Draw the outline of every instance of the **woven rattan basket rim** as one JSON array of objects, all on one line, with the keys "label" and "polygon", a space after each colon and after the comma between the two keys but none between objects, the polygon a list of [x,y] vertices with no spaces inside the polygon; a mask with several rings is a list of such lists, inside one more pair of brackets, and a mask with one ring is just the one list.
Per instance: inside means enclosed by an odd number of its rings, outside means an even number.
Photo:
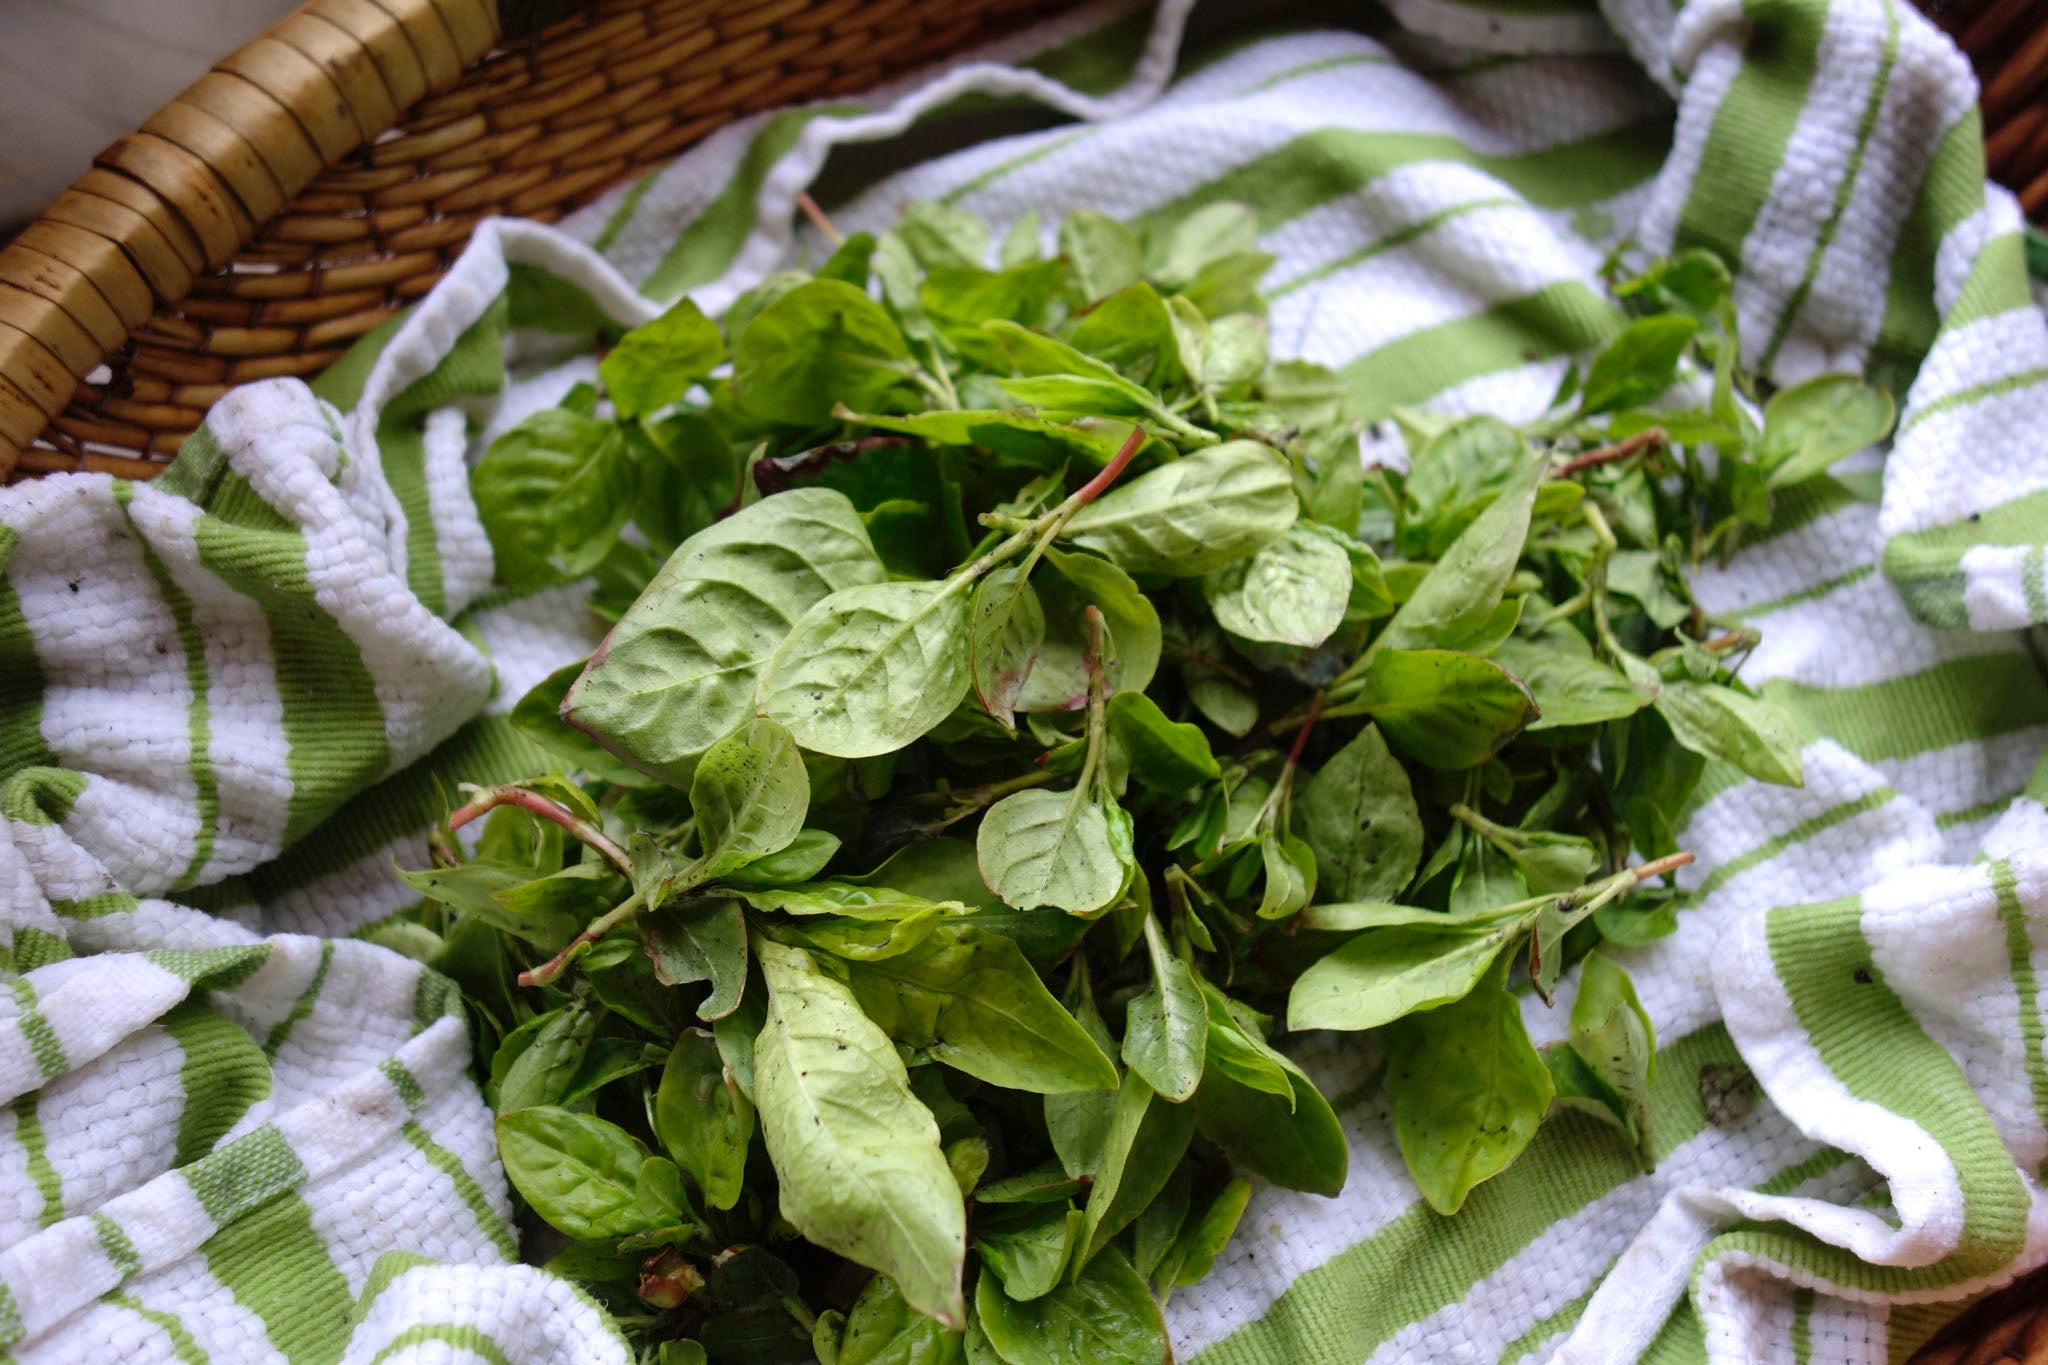
[{"label": "woven rattan basket rim", "polygon": [[[438,280],[480,219],[494,213],[552,220],[671,157],[727,121],[756,110],[853,91],[1073,3],[1069,0],[527,0],[530,8],[572,12],[530,34],[494,0],[312,0],[231,55],[133,133],[119,140],[35,221],[0,248],[0,479],[80,468],[151,478],[226,386],[278,374],[313,375]],[[1980,75],[1989,172],[2016,190],[2030,218],[2048,217],[2048,0],[1919,0],[1955,36]],[[1984,1300],[1943,1330],[1914,1359],[1918,1365],[2048,1365],[2048,1271]]]}]

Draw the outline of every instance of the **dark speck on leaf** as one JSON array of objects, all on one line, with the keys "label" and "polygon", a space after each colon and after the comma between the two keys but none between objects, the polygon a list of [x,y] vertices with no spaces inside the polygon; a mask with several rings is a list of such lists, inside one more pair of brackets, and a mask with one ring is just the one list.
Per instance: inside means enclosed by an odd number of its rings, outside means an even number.
[{"label": "dark speck on leaf", "polygon": [[1853,978],[1856,983],[1863,985],[1872,984],[1874,979],[1868,969],[1858,968],[1853,974]]}]

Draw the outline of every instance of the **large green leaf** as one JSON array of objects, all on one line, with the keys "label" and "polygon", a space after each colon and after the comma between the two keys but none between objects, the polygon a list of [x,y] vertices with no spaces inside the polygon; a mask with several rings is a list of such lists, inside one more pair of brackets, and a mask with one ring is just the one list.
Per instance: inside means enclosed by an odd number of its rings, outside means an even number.
[{"label": "large green leaf", "polygon": [[1091,913],[1112,905],[1135,873],[1130,817],[1112,802],[1101,800],[1091,786],[1056,792],[1039,787],[1010,794],[988,809],[977,834],[978,859],[984,880],[1008,905],[1023,911],[1048,906],[1076,913]]},{"label": "large green leaf", "polygon": [[693,875],[697,881],[717,878],[788,846],[803,829],[810,793],[809,780],[795,742],[788,731],[771,719],[755,716],[706,752],[691,781],[690,797],[702,854]]},{"label": "large green leaf", "polygon": [[784,723],[806,750],[848,758],[892,753],[922,736],[955,708],[970,683],[969,644],[972,579],[958,575],[941,581],[880,583],[844,589],[816,603],[792,628],[763,669],[754,699],[759,711]]},{"label": "large green leaf", "polygon": [[807,953],[761,939],[754,945],[769,992],[768,1017],[754,1048],[754,1092],[765,1142],[779,1180],[781,1214],[812,1242],[892,1277],[910,1306],[954,1328],[965,1327],[965,1307],[960,1282],[965,1253],[965,1216],[961,1195],[940,1146],[939,1130],[929,1110],[911,1094],[905,1069],[888,1037],[867,1018],[850,988],[818,970]]},{"label": "large green leaf", "polygon": [[1296,520],[1298,507],[1289,470],[1276,451],[1255,441],[1238,440],[1205,449],[1109,490],[1076,513],[1065,530],[1079,545],[1099,551],[1130,573],[1191,577],[1216,571],[1278,540]]},{"label": "large green leaf", "polygon": [[685,1030],[671,1050],[660,1077],[653,1108],[654,1127],[663,1147],[702,1192],[706,1203],[715,1209],[732,1209],[742,1192],[747,1152],[754,1128],[754,1108],[725,1067],[711,1034],[698,1030]]},{"label": "large green leaf", "polygon": [[1320,894],[1339,901],[1372,900],[1395,896],[1409,883],[1421,861],[1423,827],[1407,773],[1389,751],[1376,726],[1367,726],[1324,764],[1294,798],[1294,829],[1315,854]]},{"label": "large green leaf", "polygon": [[636,1192],[641,1169],[649,1154],[637,1140],[615,1125],[596,1117],[551,1107],[536,1107],[500,1114],[496,1124],[499,1154],[508,1178],[537,1213],[572,1238],[587,1239],[623,1237],[655,1225],[656,1221],[639,1203]]},{"label": "large green leaf", "polygon": [[608,552],[634,509],[635,472],[625,440],[616,424],[560,408],[549,408],[533,414],[496,440],[470,475],[478,516],[490,536],[498,578],[516,591],[531,591],[591,572]]},{"label": "large green leaf", "polygon": [[1376,644],[1378,649],[1462,648],[1495,612],[1519,561],[1546,461],[1526,457],[1490,503],[1440,557],[1395,614]]},{"label": "large green leaf", "polygon": [[1359,698],[1395,745],[1434,768],[1465,769],[1485,761],[1522,730],[1535,713],[1533,700],[1522,683],[1493,661],[1453,650],[1407,650],[1382,648],[1374,651]]},{"label": "large green leaf", "polygon": [[1421,924],[1364,931],[1310,966],[1294,983],[1289,996],[1288,1025],[1290,1029],[1324,1028],[1346,1030],[1373,1028],[1418,1011],[1432,1010],[1469,994],[1520,927],[1519,921],[1468,926],[1453,923],[1441,928]]},{"label": "large green leaf", "polygon": [[882,582],[884,571],[850,502],[836,490],[800,489],[763,500],[693,536],[678,549],[616,626],[563,700],[563,717],[633,766],[677,785],[686,785],[704,751],[750,716],[759,670],[798,619],[816,603],[841,588]]},{"label": "large green leaf", "polygon": [[1173,1356],[1160,1312],[1145,1283],[1119,1251],[1109,1251],[1091,1261],[1079,1276],[1028,1302],[1010,1298],[998,1276],[984,1275],[977,1286],[976,1307],[979,1326],[997,1355],[1008,1365],[1170,1365]]},{"label": "large green leaf", "polygon": [[1549,1072],[1525,1031],[1518,1001],[1502,985],[1507,965],[1504,958],[1489,979],[1458,1003],[1400,1021],[1386,1029],[1388,1101],[1397,1143],[1424,1197],[1440,1214],[1454,1214],[1474,1186],[1504,1170],[1530,1143],[1555,1094]]},{"label": "large green leaf", "polygon": [[836,404],[865,408],[904,380],[911,367],[907,343],[887,312],[859,289],[840,281],[820,279],[798,286],[760,310],[739,335],[734,346],[733,393],[750,413],[768,420],[798,425],[821,422],[830,417]]},{"label": "large green leaf", "polygon": [[1341,542],[1311,523],[1298,523],[1256,553],[1206,577],[1202,586],[1219,625],[1234,635],[1248,640],[1303,647],[1319,645],[1341,625],[1352,593],[1352,563]]},{"label": "large green leaf", "polygon": [[875,960],[847,962],[843,969],[868,1017],[893,1038],[996,1086],[1045,1094],[1114,1088],[1116,1072],[1094,1041],[1048,991],[1017,945],[1008,937],[979,928],[968,916],[940,921],[923,941],[905,952]]}]

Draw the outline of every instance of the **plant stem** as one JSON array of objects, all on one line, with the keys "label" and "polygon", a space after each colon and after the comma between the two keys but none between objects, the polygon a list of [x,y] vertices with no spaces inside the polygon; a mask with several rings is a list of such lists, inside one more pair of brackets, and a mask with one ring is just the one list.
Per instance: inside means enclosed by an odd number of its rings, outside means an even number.
[{"label": "plant stem", "polygon": [[830,221],[821,208],[807,192],[799,192],[796,201],[799,208],[824,237],[836,246],[844,241],[844,237]]},{"label": "plant stem", "polygon": [[1076,792],[1086,791],[1099,768],[1101,751],[1106,741],[1106,683],[1102,654],[1103,616],[1099,608],[1091,603],[1085,610],[1090,639],[1084,653],[1084,667],[1087,673],[1089,693],[1087,734],[1083,768],[1075,787]]},{"label": "plant stem", "polygon": [[1162,647],[1164,651],[1191,663],[1204,667],[1243,688],[1250,690],[1255,685],[1248,675],[1211,655],[1166,641]]},{"label": "plant stem", "polygon": [[468,802],[450,814],[447,823],[449,830],[458,829],[499,806],[512,805],[557,824],[574,837],[602,855],[620,872],[630,877],[632,873],[631,861],[625,850],[595,826],[575,815],[559,803],[523,787],[507,784],[478,791]]},{"label": "plant stem", "polygon": [[1579,454],[1551,472],[1550,477],[1555,478],[1569,477],[1586,469],[1621,461],[1654,448],[1661,448],[1669,439],[1664,429],[1653,427],[1612,444]]},{"label": "plant stem", "polygon": [[545,963],[520,973],[517,979],[519,985],[527,987],[548,985],[557,979],[569,964],[571,956],[581,946],[595,942],[613,928],[631,918],[642,908],[643,891],[636,890],[628,899],[591,923],[555,956]]},{"label": "plant stem", "polygon": [[1026,568],[1026,574],[1047,545],[1057,536],[1071,517],[1109,487],[1128,465],[1145,441],[1144,427],[1134,425],[1133,431],[1106,466],[1059,505],[1008,537],[955,575],[970,581],[1013,557],[1031,543],[1034,547]]}]

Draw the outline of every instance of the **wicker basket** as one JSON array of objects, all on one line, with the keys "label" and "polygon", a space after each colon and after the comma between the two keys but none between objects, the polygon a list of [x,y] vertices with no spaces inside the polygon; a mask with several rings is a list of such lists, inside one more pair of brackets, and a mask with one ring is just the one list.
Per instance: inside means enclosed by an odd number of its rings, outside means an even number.
[{"label": "wicker basket", "polygon": [[[228,386],[261,378],[313,374],[440,279],[481,218],[497,214],[553,220],[677,153],[733,117],[782,104],[850,92],[1073,2],[1069,0],[525,0],[507,33],[496,0],[313,0],[223,61],[163,110],[101,154],[94,166],[0,253],[0,479],[80,467],[145,478],[158,471]],[[1922,0],[1961,40],[1982,74],[1991,166],[2039,217],[2048,199],[2048,0]],[[548,10],[573,14],[542,27]]]},{"label": "wicker basket", "polygon": [[[150,478],[229,386],[259,378],[313,374],[438,281],[483,217],[511,214],[550,222],[677,153],[735,117],[783,104],[847,93],[1068,6],[1071,0],[541,0],[501,17],[498,0],[313,0],[228,57],[133,134],[121,139],[0,254],[0,479],[82,468]],[[1920,0],[1958,39],[1980,73],[1990,171],[2017,191],[2030,218],[2048,217],[2048,0]],[[1979,1302],[1914,1357],[1922,1365],[2048,1364],[2048,1271]]]}]

